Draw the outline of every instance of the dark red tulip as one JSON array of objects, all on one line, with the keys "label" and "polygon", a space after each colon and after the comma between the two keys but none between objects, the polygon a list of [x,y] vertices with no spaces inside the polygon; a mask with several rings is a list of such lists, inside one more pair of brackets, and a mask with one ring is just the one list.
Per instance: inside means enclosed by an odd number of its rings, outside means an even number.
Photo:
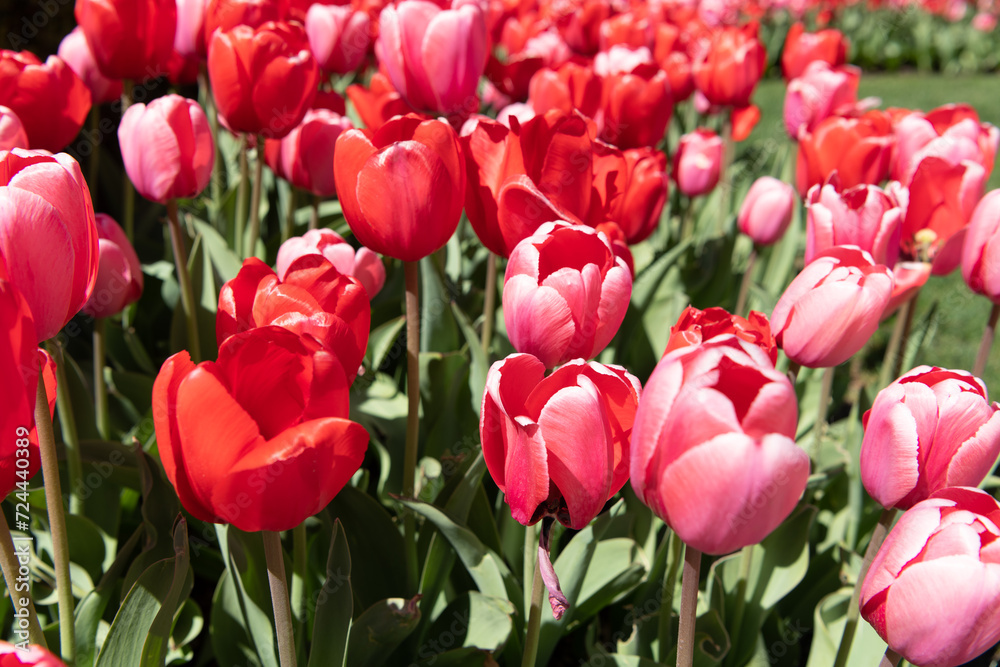
[{"label": "dark red tulip", "polygon": [[99,68],[104,75],[113,79],[127,79],[139,81],[164,75],[173,51],[177,21],[177,10],[175,0],[76,0],[74,15],[83,31]]}]

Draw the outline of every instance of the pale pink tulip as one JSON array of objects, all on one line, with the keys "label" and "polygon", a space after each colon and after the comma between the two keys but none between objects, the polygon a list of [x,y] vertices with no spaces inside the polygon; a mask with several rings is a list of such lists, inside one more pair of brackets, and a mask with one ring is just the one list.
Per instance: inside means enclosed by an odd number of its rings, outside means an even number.
[{"label": "pale pink tulip", "polygon": [[354,127],[347,117],[325,108],[315,108],[307,111],[302,122],[282,139],[267,139],[265,149],[265,155],[268,166],[277,174],[296,186],[320,196],[331,196],[337,193],[333,170],[333,158],[336,141],[341,133]]},{"label": "pale pink tulip", "polygon": [[755,181],[748,192],[741,207],[737,220],[739,228],[743,233],[751,237],[757,245],[770,245],[781,239],[790,224],[796,201],[795,189],[790,185],[770,176],[762,176]]},{"label": "pale pink tulip", "polygon": [[896,146],[893,156],[892,177],[906,185],[910,184],[917,166],[924,158],[933,156],[945,159],[950,165],[956,165],[966,160],[982,165],[987,178],[992,170],[1000,139],[1000,130],[989,123],[981,123],[977,114],[972,108],[965,105],[945,105],[926,114],[916,112],[906,115],[895,123]]},{"label": "pale pink tulip", "polygon": [[807,231],[805,260],[808,264],[821,252],[838,245],[854,245],[870,253],[876,263],[891,267],[895,265],[899,255],[899,244],[903,211],[889,195],[877,186],[862,184],[841,192],[831,183],[821,186],[816,184],[810,189],[806,199],[807,215]]},{"label": "pale pink tulip", "polygon": [[986,296],[995,303],[1000,303],[1000,190],[993,190],[980,201],[975,210],[966,232],[962,257],[962,274],[968,286],[975,292]]},{"label": "pale pink tulip", "polygon": [[99,239],[99,267],[93,291],[83,308],[84,312],[93,317],[109,317],[120,312],[128,305],[138,300],[142,293],[144,279],[141,265],[134,249],[122,228],[109,215],[101,213],[95,216]]},{"label": "pale pink tulip", "polygon": [[293,237],[284,242],[278,250],[276,268],[279,280],[284,280],[289,267],[298,257],[308,254],[319,254],[326,258],[341,274],[353,277],[361,283],[370,299],[374,298],[384,285],[386,274],[382,260],[377,254],[365,247],[360,247],[357,251],[338,234],[330,229],[309,230],[302,237]]},{"label": "pale pink tulip", "polygon": [[836,113],[850,110],[857,102],[858,85],[862,71],[857,67],[845,65],[834,68],[822,61],[813,61],[801,76],[789,82],[784,103],[784,119],[786,130],[793,139],[797,139],[801,130],[812,132],[822,120]]},{"label": "pale pink tulip", "polygon": [[330,72],[345,74],[357,69],[371,46],[371,32],[370,19],[367,13],[356,9],[350,5],[335,5],[313,4],[307,12],[305,25],[311,50],[321,68]]},{"label": "pale pink tulip", "polygon": [[121,98],[123,86],[121,80],[108,78],[100,71],[82,29],[78,26],[65,36],[58,47],[58,55],[83,82],[90,91],[93,105],[98,105]]},{"label": "pale pink tulip", "polygon": [[673,177],[681,192],[690,197],[706,194],[716,187],[719,180],[724,146],[721,138],[711,130],[699,129],[681,137],[673,163]]},{"label": "pale pink tulip", "polygon": [[209,4],[208,0],[176,0],[177,8],[177,24],[174,42],[174,50],[183,56],[187,57],[204,59],[205,55],[204,28],[206,13]]},{"label": "pale pink tulip", "polygon": [[23,125],[20,119],[14,111],[5,106],[0,105],[0,150],[5,151],[15,148],[27,149],[29,147],[27,135]]}]

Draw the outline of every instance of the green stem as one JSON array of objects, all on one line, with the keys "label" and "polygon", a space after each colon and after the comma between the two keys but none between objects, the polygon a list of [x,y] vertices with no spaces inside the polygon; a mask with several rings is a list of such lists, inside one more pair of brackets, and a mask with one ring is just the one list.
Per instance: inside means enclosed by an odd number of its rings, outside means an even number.
[{"label": "green stem", "polygon": [[213,140],[214,159],[211,178],[211,194],[212,202],[215,208],[215,218],[213,222],[217,230],[224,234],[225,230],[222,223],[222,170],[224,162],[219,143],[219,125],[218,116],[215,110],[214,99],[208,79],[206,65],[202,64],[199,70],[198,78],[199,88],[208,119]]},{"label": "green stem", "polygon": [[880,667],[895,667],[900,664],[901,656],[892,649],[887,647],[884,655],[880,663]]},{"label": "green stem", "polygon": [[246,248],[244,248],[244,257],[250,257],[255,255],[257,242],[260,234],[260,224],[259,213],[262,184],[262,171],[264,160],[264,140],[263,136],[258,136],[256,141],[255,160],[255,166],[250,207],[249,230],[249,237]]},{"label": "green stem", "polygon": [[742,316],[745,311],[749,294],[749,289],[752,282],[752,274],[758,255],[757,250],[755,245],[748,258],[746,268],[742,278],[736,307],[734,314]]},{"label": "green stem", "polygon": [[307,615],[305,589],[305,581],[308,573],[307,562],[307,534],[304,521],[293,529],[293,574],[291,588],[291,599],[293,607],[294,615],[298,622],[296,626],[296,646],[303,648],[305,644],[305,634],[307,623]]},{"label": "green stem", "polygon": [[884,509],[870,539],[858,577],[855,584],[847,611],[846,623],[839,648],[835,660],[834,667],[846,667],[856,631],[860,612],[859,604],[862,585],[875,556],[885,539],[897,511],[895,508]]},{"label": "green stem", "polygon": [[820,441],[824,437],[827,424],[826,418],[831,395],[835,369],[830,367],[824,369],[821,381],[820,395],[817,404],[817,414],[814,426],[814,437],[812,443],[812,457],[814,461],[819,453]]},{"label": "green stem", "polygon": [[[135,188],[128,175],[127,172],[123,172],[123,183],[124,201],[123,205],[124,213],[124,229],[127,237],[130,242],[134,242],[135,195]],[[133,87],[132,81],[126,79],[123,82],[123,90],[121,100],[121,111],[123,115],[131,104]]]},{"label": "green stem", "polygon": [[902,349],[904,334],[904,330],[908,328],[907,323],[911,321],[911,315],[916,297],[916,293],[912,298],[903,303],[896,315],[896,320],[885,353],[879,378],[878,390],[884,388],[897,377],[896,370],[897,366],[901,365]]},{"label": "green stem", "polygon": [[723,148],[722,163],[720,167],[720,180],[718,186],[721,190],[719,199],[720,209],[718,223],[720,232],[725,232],[725,224],[730,212],[732,189],[731,166],[734,155],[734,143],[732,139],[732,129],[731,110],[727,110],[724,114],[722,123],[722,136]]},{"label": "green stem", "polygon": [[673,646],[671,620],[672,600],[676,586],[677,576],[680,569],[684,545],[680,538],[667,526],[664,538],[668,543],[670,564],[663,581],[659,610],[658,629],[658,650],[660,663],[665,663],[669,650]]},{"label": "green stem", "polygon": [[[408,406],[403,474],[403,496],[409,498],[415,495],[416,467],[418,452],[420,396],[419,362],[420,342],[419,280],[419,264],[415,262],[404,262],[405,282],[406,329],[407,351],[407,390]],[[415,520],[411,512],[407,512],[404,522],[409,580],[414,588],[417,581],[417,553]]]},{"label": "green stem", "polygon": [[685,545],[684,563],[678,636],[676,667],[692,667],[694,658],[694,642],[698,594],[700,583],[700,572],[702,553],[689,545]]},{"label": "green stem", "polygon": [[247,190],[249,178],[248,169],[249,136],[244,135],[239,158],[240,180],[237,188],[235,218],[234,247],[235,254],[241,258],[245,257],[243,250],[243,239],[246,225],[247,211]]},{"label": "green stem", "polygon": [[201,356],[200,345],[197,322],[194,309],[194,295],[188,268],[187,252],[178,219],[177,200],[170,200],[167,204],[169,227],[179,286],[180,286],[182,305],[185,315],[189,352],[192,362],[196,364],[200,362]]},{"label": "green stem", "polygon": [[106,320],[102,318],[95,318],[93,326],[93,370],[96,423],[99,434],[103,439],[108,440],[110,436],[108,395],[107,388],[104,378],[104,370],[106,358]]},{"label": "green stem", "polygon": [[91,148],[91,154],[88,166],[88,184],[90,188],[91,199],[94,206],[97,207],[98,203],[98,186],[100,159],[100,151],[101,141],[99,140],[100,134],[99,126],[100,122],[100,106],[95,104],[91,108],[89,116],[91,137],[94,138]]},{"label": "green stem", "polygon": [[[18,583],[30,583],[30,579],[26,582],[18,582],[18,574],[20,567],[15,550],[13,538],[5,515],[0,510],[0,565],[15,611],[15,618],[26,617],[28,638],[31,644],[37,644],[47,648],[45,637],[38,620],[36,611],[30,595],[30,589],[18,589]],[[16,597],[14,591],[18,591]]]},{"label": "green stem", "polygon": [[735,606],[733,610],[733,623],[731,636],[734,649],[738,644],[743,627],[743,623],[746,604],[746,593],[752,561],[753,545],[749,545],[744,547],[741,551],[739,577],[737,583],[735,593]]},{"label": "green stem", "polygon": [[[83,514],[83,500],[80,494],[83,486],[83,470],[78,433],[74,415],[62,349],[55,343],[50,340],[47,346],[49,353],[56,362],[57,396],[57,409],[63,440],[65,446],[68,480],[70,487],[69,509],[72,514]],[[40,375],[38,384],[44,384]]]},{"label": "green stem", "polygon": [[533,527],[527,526],[525,532],[525,552],[535,554],[535,563],[532,583],[530,608],[522,661],[522,667],[534,667],[538,651],[544,589],[538,556],[538,539]]},{"label": "green stem", "polygon": [[980,345],[972,372],[974,376],[981,378],[985,370],[995,336],[997,322],[1000,317],[1000,303],[993,303],[986,328],[984,330]]},{"label": "green stem", "polygon": [[310,217],[308,225],[308,230],[314,230],[319,228],[319,212],[320,196],[313,194],[311,200],[311,206]]},{"label": "green stem", "polygon": [[266,564],[271,595],[279,653],[279,660],[281,667],[295,667],[297,663],[295,644],[288,588],[284,563],[284,557],[279,534],[272,531],[262,531]]},{"label": "green stem", "polygon": [[282,234],[282,242],[286,241],[294,235],[295,227],[295,217],[297,193],[297,188],[289,183],[289,192],[286,210],[285,225]]},{"label": "green stem", "polygon": [[74,602],[69,564],[69,549],[53,426],[48,407],[45,386],[40,373],[36,398],[35,419],[41,457],[46,502],[49,519],[57,593],[60,640],[60,656],[71,667],[75,659]]},{"label": "green stem", "polygon": [[490,252],[487,260],[485,293],[484,306],[484,319],[483,328],[481,334],[481,343],[483,351],[488,355],[492,340],[495,317],[497,284],[497,258],[495,254]]}]

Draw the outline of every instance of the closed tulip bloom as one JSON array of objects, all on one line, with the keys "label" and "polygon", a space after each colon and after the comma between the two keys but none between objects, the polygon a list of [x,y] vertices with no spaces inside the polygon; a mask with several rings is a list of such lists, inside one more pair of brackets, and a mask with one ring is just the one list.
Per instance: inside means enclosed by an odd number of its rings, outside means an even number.
[{"label": "closed tulip bloom", "polygon": [[266,141],[265,158],[269,167],[279,176],[289,181],[297,187],[322,197],[333,196],[336,192],[333,168],[334,161],[333,157],[337,139],[342,132],[354,127],[348,118],[328,109],[314,109],[307,111],[301,123],[282,139],[270,139]]},{"label": "closed tulip bloom", "polygon": [[715,188],[719,180],[724,146],[721,138],[711,130],[699,129],[681,137],[673,160],[673,178],[681,192],[690,197],[706,194]]},{"label": "closed tulip bloom", "polygon": [[603,78],[603,95],[602,99],[603,127],[601,138],[621,148],[656,147],[663,138],[671,115],[673,106],[667,74],[653,62],[638,65],[626,71],[614,71]]},{"label": "closed tulip bloom", "polygon": [[595,225],[594,229],[607,237],[611,245],[614,255],[625,263],[629,271],[630,276],[634,283],[635,273],[634,260],[625,235],[620,226],[613,221],[608,220]]},{"label": "closed tulip bloom", "polygon": [[811,188],[806,199],[807,217],[807,232],[805,260],[808,265],[819,253],[835,246],[854,245],[870,253],[876,263],[891,267],[895,267],[899,254],[899,245],[903,210],[885,191],[874,185],[859,185],[840,192],[832,182],[822,186],[816,185]]},{"label": "closed tulip bloom", "polygon": [[840,31],[835,29],[820,30],[814,33],[806,32],[802,22],[796,22],[788,31],[782,54],[781,62],[784,78],[788,81],[798,78],[814,61],[826,62],[831,68],[843,65],[847,62],[848,41]]},{"label": "closed tulip bloom", "polygon": [[208,4],[208,0],[176,0],[177,10],[177,24],[174,42],[174,50],[182,56],[186,57],[202,59],[206,56],[206,48],[204,32],[204,23]]},{"label": "closed tulip bloom", "polygon": [[224,122],[232,131],[263,135],[268,138],[282,138],[300,123],[315,98],[319,80],[319,70],[309,48],[304,29],[297,23],[290,24],[269,22],[257,28],[239,25],[226,32],[216,32],[209,43],[208,68],[213,94]]},{"label": "closed tulip bloom", "polygon": [[141,265],[134,249],[122,228],[109,215],[101,213],[95,216],[99,240],[99,266],[94,289],[83,308],[84,312],[93,317],[109,317],[120,312],[128,305],[138,300],[142,293],[144,279]]},{"label": "closed tulip bloom", "polygon": [[818,254],[796,277],[781,296],[771,316],[771,324],[778,344],[792,361],[806,367],[833,367],[847,360],[863,346],[875,331],[892,294],[893,274],[887,267],[875,263],[869,253],[855,246],[836,246]]},{"label": "closed tulip bloom", "polygon": [[794,441],[797,419],[797,405],[794,389],[786,376],[775,369],[766,353],[758,346],[729,334],[671,352],[659,362],[642,394],[632,433],[631,483],[638,497],[672,528],[686,544],[708,554],[725,554],[762,540],[791,513],[803,492],[809,473],[809,457]]},{"label": "closed tulip bloom", "polygon": [[426,0],[405,0],[382,10],[379,21],[379,35],[375,46],[376,54],[396,89],[416,109],[447,113],[468,113],[479,109],[475,100],[476,88],[485,68],[487,53],[487,30],[483,10],[476,3],[456,3],[455,9],[446,9]]},{"label": "closed tulip bloom", "polygon": [[34,54],[27,51],[17,52],[2,50],[0,54],[0,103],[14,111],[21,120],[31,147],[52,152],[61,151],[77,136],[91,108],[91,95],[86,85],[60,57],[50,55],[43,64]]},{"label": "closed tulip bloom", "polygon": [[955,486],[976,486],[987,476],[1000,452],[1000,404],[989,402],[985,383],[968,372],[921,365],[908,372],[880,392],[863,419],[865,431],[861,451],[861,478],[870,495],[886,508],[908,509],[943,488]]},{"label": "closed tulip bloom", "polygon": [[280,327],[263,327],[232,336],[220,347],[218,361],[193,365],[186,351],[173,355],[164,363],[153,386],[153,416],[160,456],[166,473],[186,510],[202,521],[231,524],[244,531],[289,530],[325,507],[361,466],[369,437],[364,428],[348,419],[348,382],[336,353]]},{"label": "closed tulip bloom", "polygon": [[334,175],[344,215],[354,234],[363,245],[381,254],[407,261],[415,261],[443,247],[456,229],[461,216],[466,186],[466,176],[458,137],[448,124],[441,120],[426,120],[415,114],[393,118],[374,133],[366,130],[348,130],[338,137],[334,158]]},{"label": "closed tulip bloom", "polygon": [[[528,105],[538,114],[543,114],[556,108],[565,114],[570,114],[575,110],[587,117],[593,119],[601,116],[603,93],[602,78],[595,72],[593,67],[572,61],[562,64],[558,69],[544,68],[535,73],[529,83]],[[603,130],[603,119],[598,129]]]},{"label": "closed tulip bloom", "polygon": [[0,155],[0,263],[5,263],[11,281],[21,292],[30,306],[39,343],[53,337],[87,302],[96,281],[99,255],[98,236],[89,190],[76,161],[62,153],[53,156],[18,149]]},{"label": "closed tulip bloom", "polygon": [[207,0],[203,24],[204,42],[205,48],[210,47],[215,32],[226,32],[241,24],[253,28],[257,28],[269,22],[284,22],[288,19],[289,7],[289,0]]},{"label": "closed tulip bloom", "polygon": [[607,238],[589,227],[561,222],[548,222],[516,246],[507,264],[502,297],[504,317],[509,338],[515,349],[536,356],[548,369],[575,358],[592,359],[603,350],[614,336],[622,322],[631,296],[632,280],[626,263],[615,256]]},{"label": "closed tulip bloom", "polygon": [[359,282],[347,275],[343,275],[322,255],[308,254],[296,259],[289,265],[280,280],[272,269],[256,258],[247,259],[236,277],[224,284],[220,293],[216,325],[217,341],[220,346],[230,337],[247,330],[272,325],[280,326],[300,335],[307,335],[338,355],[349,379],[353,380],[365,354],[370,326],[371,311],[367,294]]},{"label": "closed tulip bloom", "polygon": [[276,265],[276,270],[279,280],[284,279],[293,261],[306,254],[323,255],[341,274],[353,277],[361,283],[371,300],[384,286],[386,274],[383,262],[378,255],[365,247],[361,247],[357,251],[338,234],[330,229],[308,230],[303,236],[290,238],[282,244],[278,251]]},{"label": "closed tulip bloom", "polygon": [[797,139],[801,130],[813,131],[821,121],[833,115],[852,111],[857,104],[858,86],[862,70],[851,66],[842,66],[835,69],[823,62],[819,61],[810,64],[806,70],[798,77],[789,82],[784,103],[784,120],[786,130],[791,138]]},{"label": "closed tulip bloom", "polygon": [[758,38],[758,23],[751,23],[740,27],[732,26],[721,28],[715,32],[710,43],[706,45],[695,62],[693,68],[695,86],[712,104],[721,106],[746,107],[755,87],[763,74],[766,64],[766,50]]},{"label": "closed tulip bloom", "polygon": [[755,243],[761,245],[770,245],[781,239],[790,224],[796,201],[796,194],[792,186],[771,176],[762,176],[755,181],[748,192],[739,212],[737,220],[740,231],[752,238]]},{"label": "closed tulip bloom", "polygon": [[104,75],[98,67],[86,38],[81,28],[77,26],[61,41],[58,50],[58,55],[84,83],[90,91],[92,104],[101,104],[121,98],[123,87],[121,80],[110,78]]},{"label": "closed tulip bloom", "polygon": [[870,111],[858,118],[847,118],[833,116],[821,121],[814,131],[800,133],[796,171],[796,185],[803,198],[813,185],[824,183],[833,172],[837,171],[842,189],[862,184],[878,184],[888,176],[890,161],[895,140],[889,115],[879,111]]},{"label": "closed tulip bloom", "polygon": [[946,159],[951,164],[958,164],[965,160],[970,160],[982,166],[988,177],[992,170],[1000,139],[1000,130],[989,123],[981,123],[975,110],[971,106],[950,104],[940,107],[926,114],[918,112],[909,113],[896,122],[895,129],[897,143],[893,158],[892,177],[906,185],[910,183],[918,165],[925,157],[934,156]]},{"label": "closed tulip bloom", "polygon": [[26,649],[22,646],[0,641],[0,667],[67,667],[60,659],[41,646],[31,645]]},{"label": "closed tulip bloom", "polygon": [[755,345],[765,352],[773,365],[777,362],[777,346],[767,316],[760,312],[751,310],[746,318],[732,314],[720,307],[713,307],[703,310],[688,306],[682,313],[676,324],[671,327],[669,339],[663,356],[679,348],[696,345],[717,337],[731,334],[740,339]]},{"label": "closed tulip bloom", "polygon": [[596,141],[592,144],[594,156],[594,185],[589,222],[598,223],[607,220],[615,221],[621,228],[629,243],[638,243],[648,237],[658,226],[668,193],[668,179],[666,171],[666,154],[651,147],[623,150]]},{"label": "closed tulip bloom", "polygon": [[367,13],[358,10],[348,5],[335,5],[313,4],[308,11],[305,25],[311,49],[320,67],[326,71],[343,74],[351,72],[358,68],[371,47],[371,22]]},{"label": "closed tulip bloom", "polygon": [[556,24],[562,37],[572,50],[579,54],[586,55],[593,55],[598,51],[600,44],[600,32],[602,24],[614,13],[611,0],[572,0],[561,5],[553,3],[552,8]]},{"label": "closed tulip bloom", "polygon": [[0,105],[0,151],[8,151],[14,148],[18,148],[27,149],[29,146],[27,136],[22,123],[16,113],[7,107]]},{"label": "closed tulip bloom", "polygon": [[131,105],[123,116],[118,132],[124,166],[131,180],[140,194],[150,200],[164,203],[171,199],[194,197],[204,189],[210,179],[215,158],[215,148],[207,118],[196,101],[172,93],[146,104]]},{"label": "closed tulip bloom", "polygon": [[965,281],[972,291],[987,296],[993,303],[1000,303],[1000,190],[993,190],[980,201],[975,210],[968,228],[963,248],[962,261],[962,274]]},{"label": "closed tulip bloom", "polygon": [[549,515],[573,530],[585,527],[627,482],[630,456],[630,435],[640,392],[640,382],[623,368],[576,360],[545,376],[545,364],[528,354],[514,354],[493,364],[488,374],[480,415],[480,432],[486,466],[503,494],[515,521],[528,526]]},{"label": "closed tulip bloom", "polygon": [[173,50],[177,23],[177,9],[175,0],[76,0],[74,12],[77,22],[83,31],[100,71],[109,78],[142,81],[148,78],[157,78],[165,73]]},{"label": "closed tulip bloom", "polygon": [[912,663],[926,667],[957,667],[980,655],[1000,639],[1000,504],[988,494],[978,489],[960,487],[942,490],[905,513],[894,526],[876,555],[861,589],[861,614],[893,650]]}]

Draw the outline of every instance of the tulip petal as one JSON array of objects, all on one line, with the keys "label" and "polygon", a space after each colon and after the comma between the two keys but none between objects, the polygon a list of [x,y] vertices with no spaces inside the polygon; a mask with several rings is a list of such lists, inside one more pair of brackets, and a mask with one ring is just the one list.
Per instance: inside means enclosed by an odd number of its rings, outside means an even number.
[{"label": "tulip petal", "polygon": [[504,318],[509,337],[516,350],[536,355],[546,367],[553,367],[562,360],[565,352],[570,346],[577,331],[569,305],[560,293],[549,287],[539,287],[530,276],[518,275],[505,282],[502,298]]},{"label": "tulip petal", "polygon": [[896,385],[890,385],[879,396],[868,420],[861,450],[861,475],[863,484],[870,495],[884,507],[893,507],[917,487],[919,476],[919,442],[917,426],[913,411],[901,401],[903,391]]}]

